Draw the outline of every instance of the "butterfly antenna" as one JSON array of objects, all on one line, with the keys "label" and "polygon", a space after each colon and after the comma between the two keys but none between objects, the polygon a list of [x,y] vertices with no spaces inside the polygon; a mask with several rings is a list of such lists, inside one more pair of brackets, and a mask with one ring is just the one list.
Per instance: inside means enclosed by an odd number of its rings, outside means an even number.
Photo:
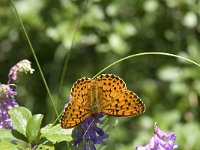
[{"label": "butterfly antenna", "polygon": [[83,135],[84,138],[85,135],[88,131],[95,119],[94,117],[92,121],[90,124],[87,129]]}]

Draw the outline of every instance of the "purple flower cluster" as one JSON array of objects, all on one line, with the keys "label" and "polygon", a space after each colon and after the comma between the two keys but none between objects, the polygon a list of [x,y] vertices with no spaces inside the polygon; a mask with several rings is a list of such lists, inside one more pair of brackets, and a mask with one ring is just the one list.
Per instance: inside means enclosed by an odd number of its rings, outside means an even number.
[{"label": "purple flower cluster", "polygon": [[154,136],[152,137],[147,145],[143,146],[136,147],[136,150],[172,150],[179,147],[178,146],[178,145],[174,143],[176,139],[176,137],[174,133],[173,132],[168,134],[163,132],[163,131],[158,128],[156,123],[155,122],[154,129]]},{"label": "purple flower cluster", "polygon": [[103,122],[99,120],[105,115],[100,113],[96,116],[91,116],[84,121],[79,127],[75,128],[75,136],[74,145],[77,149],[84,150],[96,150],[95,144],[105,144],[104,139],[108,138],[109,135],[104,132],[101,128],[97,127],[96,123],[103,124]]},{"label": "purple flower cluster", "polygon": [[16,83],[18,76],[19,73],[22,72],[26,72],[24,73],[30,72],[31,74],[34,70],[32,69],[30,64],[32,64],[27,60],[23,60],[21,61],[11,68],[8,76],[9,80],[8,79],[8,84],[1,84],[0,82],[0,129],[10,129],[12,128],[12,124],[8,112],[11,108],[18,106],[18,104],[16,101],[15,97],[17,94],[16,90],[13,85],[14,84]]},{"label": "purple flower cluster", "polygon": [[12,127],[11,121],[9,115],[8,116],[8,111],[13,107],[18,106],[18,104],[15,99],[14,96],[18,95],[16,94],[18,93],[9,86],[10,85],[0,84],[0,129],[4,128],[5,129],[11,129]]}]

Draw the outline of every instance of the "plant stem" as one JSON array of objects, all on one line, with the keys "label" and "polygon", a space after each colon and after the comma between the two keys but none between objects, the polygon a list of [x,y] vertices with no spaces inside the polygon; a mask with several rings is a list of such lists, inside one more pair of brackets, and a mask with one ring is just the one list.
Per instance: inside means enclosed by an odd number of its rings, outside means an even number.
[{"label": "plant stem", "polygon": [[28,42],[30,48],[32,53],[37,65],[43,81],[48,94],[52,104],[57,117],[58,117],[58,113],[56,108],[52,97],[46,81],[43,73],[38,60],[32,45],[30,41],[29,37],[27,33],[23,23],[20,17],[14,4],[13,0],[10,0],[13,8],[18,20],[19,20],[20,23],[22,27],[22,29]]},{"label": "plant stem", "polygon": [[109,65],[96,74],[93,78],[94,79],[102,73],[114,65],[128,59],[133,58],[138,56],[149,55],[161,55],[173,57],[179,58],[187,61],[196,65],[200,67],[200,64],[190,59],[177,55],[169,53],[159,52],[145,52],[141,53],[130,55],[121,59],[120,59]]}]

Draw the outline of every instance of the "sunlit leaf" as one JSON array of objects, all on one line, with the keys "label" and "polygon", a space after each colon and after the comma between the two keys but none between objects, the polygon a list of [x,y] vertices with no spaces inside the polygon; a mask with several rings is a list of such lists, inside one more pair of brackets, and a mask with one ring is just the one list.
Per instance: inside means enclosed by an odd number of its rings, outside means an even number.
[{"label": "sunlit leaf", "polygon": [[52,126],[51,124],[41,129],[42,137],[44,137],[48,139],[50,141],[54,143],[60,142],[63,141],[72,141],[72,136],[71,138],[72,130],[74,129],[65,129],[61,128],[60,124],[58,124],[54,126]]},{"label": "sunlit leaf", "polygon": [[10,143],[12,142],[4,141],[0,141],[0,150],[18,150],[17,145]]},{"label": "sunlit leaf", "polygon": [[26,133],[28,140],[30,143],[36,140],[38,136],[40,130],[41,122],[43,118],[43,115],[39,114],[32,116],[32,118],[28,121],[26,129]]},{"label": "sunlit leaf", "polygon": [[32,116],[31,112],[26,108],[24,107],[14,107],[13,109],[9,110],[9,113],[11,120],[13,128],[25,136],[26,136],[26,127],[27,123]]},{"label": "sunlit leaf", "polygon": [[14,139],[14,137],[11,133],[11,130],[1,129],[0,130],[0,140],[9,139]]}]

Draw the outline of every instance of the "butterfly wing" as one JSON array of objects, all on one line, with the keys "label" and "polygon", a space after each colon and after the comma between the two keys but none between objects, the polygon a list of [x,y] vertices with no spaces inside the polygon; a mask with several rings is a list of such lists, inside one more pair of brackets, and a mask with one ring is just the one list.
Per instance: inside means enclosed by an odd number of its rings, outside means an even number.
[{"label": "butterfly wing", "polygon": [[140,99],[134,92],[126,90],[127,91],[123,91],[119,92],[117,96],[115,97],[111,97],[112,101],[109,103],[102,105],[102,107],[101,109],[104,114],[121,117],[126,116],[136,116],[144,112],[145,110],[145,106],[143,102]]},{"label": "butterfly wing", "polygon": [[103,92],[103,97],[101,103],[101,109],[102,113],[109,115],[118,116],[135,116],[140,114],[144,112],[145,110],[145,106],[144,104],[134,92],[130,91],[128,91],[125,83],[122,79],[114,75],[110,74],[104,74],[100,76],[99,75],[96,80],[99,87],[102,88]]},{"label": "butterfly wing", "polygon": [[68,105],[65,108],[65,110],[61,118],[61,127],[67,129],[67,128],[71,128],[76,126],[83,122],[86,119],[92,114],[89,113],[91,112],[86,109],[84,109],[84,107],[78,103],[77,103],[74,101],[70,101]]},{"label": "butterfly wing", "polygon": [[90,101],[88,101],[87,96],[88,90],[90,89],[91,85],[91,79],[89,78],[81,78],[75,82],[71,90],[70,98],[71,100],[67,106],[66,105],[65,110],[61,118],[61,127],[64,128],[71,128],[76,126],[83,122],[86,119],[91,115]]},{"label": "butterfly wing", "polygon": [[119,77],[112,74],[103,74],[98,77],[97,76],[96,82],[99,88],[103,90],[102,91],[103,97],[101,101],[102,104],[107,103],[111,101],[112,101],[112,97],[116,97],[118,94],[118,92],[122,91],[126,91],[127,89],[125,82],[120,78]]},{"label": "butterfly wing", "polygon": [[87,100],[87,95],[89,90],[91,86],[91,82],[92,80],[90,78],[84,77],[78,80],[74,83],[72,88],[71,91],[70,96],[72,101],[75,101],[83,105],[84,106],[88,106],[86,105],[88,101]]}]

